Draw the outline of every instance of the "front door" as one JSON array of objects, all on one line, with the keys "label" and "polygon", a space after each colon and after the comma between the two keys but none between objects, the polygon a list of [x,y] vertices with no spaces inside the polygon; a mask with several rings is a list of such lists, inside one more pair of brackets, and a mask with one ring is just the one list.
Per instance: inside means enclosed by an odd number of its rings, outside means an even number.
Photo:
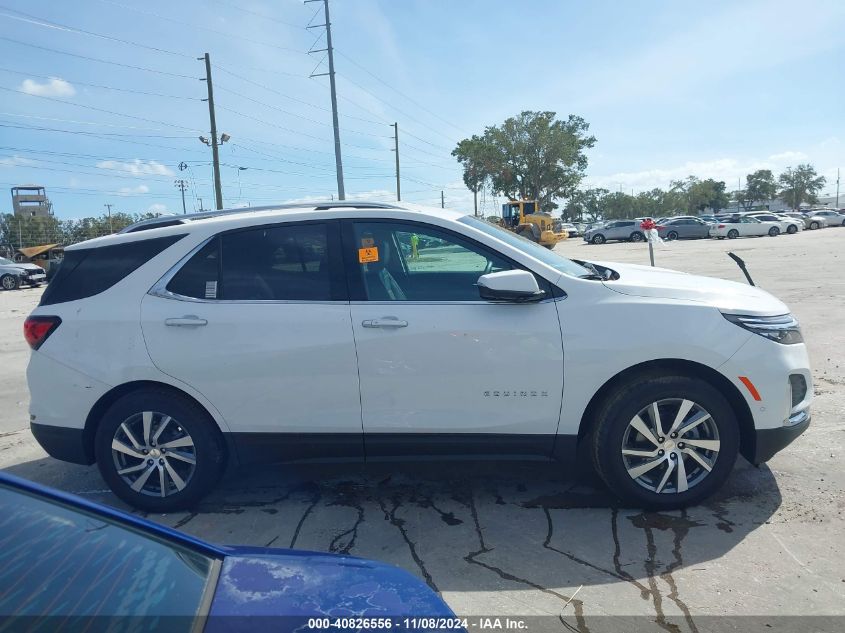
[{"label": "front door", "polygon": [[[479,275],[516,267],[511,261],[464,237],[430,225],[396,221],[347,222],[343,238],[352,297],[351,316],[356,340],[366,456],[391,454],[483,453],[551,454],[559,418],[563,383],[563,356],[560,327],[554,298],[531,304],[506,304],[481,301],[476,284]],[[539,278],[540,285],[551,295],[551,285]]]},{"label": "front door", "polygon": [[271,225],[229,232],[211,239],[163,286],[144,297],[141,316],[144,335],[152,361],[163,372],[201,393],[219,410],[235,438],[240,458],[247,461],[329,456],[364,456],[355,350],[342,269],[338,223],[308,222]]}]

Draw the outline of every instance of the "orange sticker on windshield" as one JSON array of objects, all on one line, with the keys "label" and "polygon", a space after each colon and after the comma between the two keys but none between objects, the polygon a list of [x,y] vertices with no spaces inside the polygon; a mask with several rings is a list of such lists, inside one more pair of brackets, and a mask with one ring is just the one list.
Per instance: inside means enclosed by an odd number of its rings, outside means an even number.
[{"label": "orange sticker on windshield", "polygon": [[372,247],[368,248],[362,248],[358,249],[359,259],[359,263],[367,263],[376,262],[379,260],[378,249],[377,247]]}]

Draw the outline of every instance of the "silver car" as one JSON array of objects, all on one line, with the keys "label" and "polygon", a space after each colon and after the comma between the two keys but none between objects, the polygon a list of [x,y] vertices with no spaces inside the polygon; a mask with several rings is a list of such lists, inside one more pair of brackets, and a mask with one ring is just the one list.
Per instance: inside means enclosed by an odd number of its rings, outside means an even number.
[{"label": "silver car", "polygon": [[668,218],[657,225],[658,236],[671,242],[678,239],[690,239],[705,238],[709,237],[709,224],[701,219],[690,216],[678,216],[680,217]]},{"label": "silver car", "polygon": [[828,226],[845,226],[845,214],[831,210],[821,210],[813,212],[814,215],[824,218]]},{"label": "silver car", "polygon": [[14,290],[25,284],[35,288],[46,280],[46,274],[43,268],[30,263],[17,263],[5,258],[0,257],[0,288],[7,290]]},{"label": "silver car", "polygon": [[588,243],[597,244],[602,244],[610,240],[640,242],[645,240],[645,234],[643,230],[640,226],[640,222],[635,220],[618,220],[608,222],[603,225],[590,229],[584,233],[583,239]]},{"label": "silver car", "polygon": [[817,215],[804,214],[797,212],[788,212],[784,214],[785,217],[803,221],[805,229],[814,230],[826,227],[827,223],[826,219]]}]

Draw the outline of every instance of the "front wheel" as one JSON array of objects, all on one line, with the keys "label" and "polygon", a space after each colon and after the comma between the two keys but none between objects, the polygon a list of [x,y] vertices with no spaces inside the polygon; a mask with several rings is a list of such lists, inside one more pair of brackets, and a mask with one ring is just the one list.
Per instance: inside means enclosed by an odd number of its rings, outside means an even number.
[{"label": "front wheel", "polygon": [[602,234],[596,234],[590,241],[594,244],[601,244],[605,243],[606,239],[605,238]]},{"label": "front wheel", "polygon": [[213,488],[223,471],[225,464],[225,450],[222,436],[214,422],[196,403],[184,396],[161,389],[143,389],[124,396],[109,408],[98,426],[95,438],[95,456],[102,477],[117,496],[130,505],[147,512],[168,512],[192,507]]},{"label": "front wheel", "polygon": [[631,242],[640,242],[644,241],[645,237],[643,233],[639,232],[633,232],[630,236],[629,238]]},{"label": "front wheel", "polygon": [[613,493],[627,503],[648,509],[661,510],[680,508],[699,503],[721,487],[731,472],[739,450],[739,433],[737,420],[729,404],[718,390],[703,380],[691,377],[651,374],[619,386],[605,401],[597,412],[597,421],[592,437],[592,456],[595,469]]},{"label": "front wheel", "polygon": [[0,286],[5,290],[13,290],[17,289],[20,285],[20,279],[14,275],[8,274],[4,274],[0,279]]},{"label": "front wheel", "polygon": [[677,240],[679,236],[677,232],[676,231],[672,231],[667,234],[667,240],[669,241],[673,241]]},{"label": "front wheel", "polygon": [[769,237],[775,237],[779,235],[781,230],[777,227],[771,227],[768,232]]},{"label": "front wheel", "polygon": [[816,221],[812,221],[809,226],[810,230],[815,230],[820,228],[820,226],[818,222]]}]

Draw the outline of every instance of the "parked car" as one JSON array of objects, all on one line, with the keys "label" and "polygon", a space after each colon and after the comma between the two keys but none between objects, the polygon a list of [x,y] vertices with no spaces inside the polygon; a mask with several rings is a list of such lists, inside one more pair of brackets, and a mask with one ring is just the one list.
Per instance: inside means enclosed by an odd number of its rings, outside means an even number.
[{"label": "parked car", "polygon": [[[739,452],[756,465],[766,461],[808,427],[812,385],[808,356],[798,324],[784,304],[758,287],[642,266],[572,261],[472,215],[415,205],[349,202],[288,205],[149,220],[116,234],[69,246],[62,266],[23,328],[32,351],[27,372],[32,433],[49,455],[71,462],[96,465],[117,496],[140,509],[161,512],[192,506],[215,485],[226,464],[313,458],[375,459],[414,455],[540,456],[572,465],[582,448],[612,491],[630,505],[672,509],[701,501],[724,484]],[[412,236],[436,238],[446,244],[411,258],[403,246]]]},{"label": "parked car", "polygon": [[800,222],[795,219],[769,212],[753,212],[748,214],[748,217],[752,217],[764,222],[770,222],[777,223],[781,233],[794,234],[803,230],[803,222]]},{"label": "parked car", "polygon": [[32,287],[36,287],[46,280],[46,273],[42,268],[33,264],[25,263],[18,263],[8,259],[0,257],[0,287],[5,290],[13,290],[18,288],[22,285],[28,285]]},{"label": "parked car", "polygon": [[801,212],[789,212],[784,214],[787,217],[802,221],[805,229],[814,230],[826,227],[827,225],[827,220],[821,216],[799,213]]},{"label": "parked car", "polygon": [[744,216],[720,219],[718,223],[714,225],[710,225],[709,232],[709,236],[723,239],[726,237],[730,239],[734,239],[738,237],[761,236],[768,235],[772,237],[778,236],[781,231],[779,222],[764,222],[752,217]]},{"label": "parked car", "polygon": [[820,210],[812,212],[813,215],[824,218],[826,222],[827,226],[845,226],[845,214],[831,210]]},{"label": "parked car", "polygon": [[[145,630],[231,632],[256,630],[254,616],[265,616],[264,627],[272,616],[284,620],[283,630],[347,628],[330,624],[350,617],[392,622],[396,629],[406,617],[455,617],[451,610],[424,582],[391,565],[349,556],[283,549],[213,545],[156,523],[0,472],[0,613],[6,630]],[[38,621],[48,623],[43,628],[32,626]],[[314,617],[326,624],[314,625]]]},{"label": "parked car", "polygon": [[713,224],[717,223],[717,219],[715,215],[712,215],[707,214],[703,215],[697,216],[699,219],[709,224]]},{"label": "parked car", "polygon": [[658,236],[671,242],[678,239],[690,239],[705,238],[709,236],[709,226],[706,222],[694,217],[678,217],[676,218],[669,218],[657,226]]},{"label": "parked car", "polygon": [[645,240],[645,235],[641,227],[639,220],[618,220],[616,221],[610,221],[604,224],[590,229],[584,233],[583,239],[587,242],[595,244],[602,244],[610,240],[640,242]]},{"label": "parked car", "polygon": [[561,223],[561,230],[566,230],[568,238],[579,237],[581,234],[578,228],[574,224],[570,223]]}]

